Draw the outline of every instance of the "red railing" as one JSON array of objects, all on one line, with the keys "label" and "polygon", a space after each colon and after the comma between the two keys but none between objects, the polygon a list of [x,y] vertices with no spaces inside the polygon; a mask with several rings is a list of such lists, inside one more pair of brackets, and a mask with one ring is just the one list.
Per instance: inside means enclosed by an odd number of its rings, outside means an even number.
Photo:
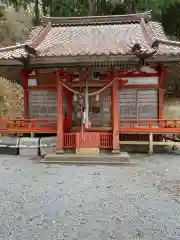
[{"label": "red railing", "polygon": [[[119,129],[120,133],[131,133],[129,132],[135,133],[133,132],[142,133],[150,132],[159,133],[169,133],[180,132],[180,119],[120,119],[119,122]],[[16,133],[31,132],[52,133],[56,133],[57,131],[57,119],[55,118],[28,119],[20,118],[0,117],[0,132]],[[101,133],[100,140],[101,141],[100,145],[106,147],[111,144],[110,143],[110,134],[112,133]]]},{"label": "red railing", "polygon": [[113,137],[112,133],[100,133],[100,148],[112,148],[113,144]]},{"label": "red railing", "polygon": [[76,148],[76,133],[65,133],[64,136],[64,148]]},{"label": "red railing", "polygon": [[148,131],[155,132],[159,132],[163,133],[165,130],[166,134],[168,132],[176,132],[174,131],[180,132],[180,119],[121,119],[119,122],[119,131],[122,132],[137,132],[135,131],[142,132],[150,132]]},{"label": "red railing", "polygon": [[33,119],[16,118],[4,117],[0,117],[0,131],[3,132],[13,132],[33,132],[52,133],[56,133],[57,129],[57,120],[53,118],[49,118]]}]

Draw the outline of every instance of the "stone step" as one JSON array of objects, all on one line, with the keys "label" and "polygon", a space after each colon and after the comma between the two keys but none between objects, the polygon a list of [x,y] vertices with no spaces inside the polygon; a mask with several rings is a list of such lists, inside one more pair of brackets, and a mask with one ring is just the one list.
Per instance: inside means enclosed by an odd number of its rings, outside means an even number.
[{"label": "stone step", "polygon": [[131,159],[128,153],[124,152],[123,154],[123,152],[117,155],[104,154],[97,156],[81,155],[79,156],[75,154],[50,154],[46,155],[44,159],[39,161],[41,163],[48,163],[71,164],[85,164],[89,165],[94,164],[110,165],[127,164],[131,164]]},{"label": "stone step", "polygon": [[50,160],[52,161],[46,161],[42,160],[37,163],[48,164],[52,164],[69,165],[102,165],[115,166],[120,165],[129,166],[136,165],[130,161],[129,162],[117,161],[87,161],[83,160],[79,161],[78,160],[72,161],[54,161]]},{"label": "stone step", "polygon": [[76,154],[79,155],[99,155],[99,148],[76,148]]}]

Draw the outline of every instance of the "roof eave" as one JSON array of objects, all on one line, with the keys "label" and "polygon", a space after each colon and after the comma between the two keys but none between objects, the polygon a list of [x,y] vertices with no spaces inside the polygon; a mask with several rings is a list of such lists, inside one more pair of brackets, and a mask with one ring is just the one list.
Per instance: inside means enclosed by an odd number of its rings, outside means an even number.
[{"label": "roof eave", "polygon": [[20,67],[24,65],[19,61],[15,59],[10,58],[12,59],[7,59],[3,58],[5,59],[0,59],[0,67],[6,66],[15,67]]},{"label": "roof eave", "polygon": [[153,62],[162,63],[175,63],[180,62],[180,53],[178,54],[171,55],[173,54],[171,54],[167,55],[167,54],[158,55],[148,59],[147,62],[151,63],[151,62],[155,63]]},{"label": "roof eave", "polygon": [[[52,64],[69,64],[84,63],[85,65],[89,63],[89,64],[93,64],[107,62],[115,62],[130,63],[128,62],[134,63],[138,63],[140,59],[136,56],[134,54],[126,55],[116,54],[118,55],[99,55],[71,56],[54,56],[40,57],[34,58],[31,62],[32,65],[39,64],[45,64],[45,65],[49,63]],[[179,62],[180,60],[180,53],[176,54],[166,54],[168,53],[160,55],[155,55],[144,60],[147,62]]]},{"label": "roof eave", "polygon": [[50,64],[48,63],[55,64],[71,64],[82,63],[86,64],[88,63],[92,63],[109,62],[113,62],[118,61],[127,62],[129,61],[138,62],[138,58],[134,55],[124,55],[118,54],[120,55],[86,55],[80,56],[82,55],[76,56],[44,56],[34,58],[31,62],[31,64],[35,65],[36,64]]},{"label": "roof eave", "polygon": [[[74,56],[38,56],[34,58],[31,59],[30,66],[43,65],[41,66],[45,65],[48,66],[48,64],[51,65],[70,65],[77,64],[92,65],[100,64],[106,62],[113,63],[113,64],[117,62],[128,63],[137,63],[139,62],[139,58],[132,54],[130,55],[124,55],[118,54],[120,55],[94,55]],[[145,60],[147,62],[179,62],[180,60],[180,53],[178,54],[168,54],[156,55]],[[11,59],[0,59],[0,67],[6,66],[9,67],[23,67],[23,64],[18,61],[19,60]]]},{"label": "roof eave", "polygon": [[23,79],[21,77],[20,71],[24,68],[20,67],[13,67],[12,65],[11,69],[9,66],[1,66],[0,64],[0,77],[7,79],[8,81],[16,83],[22,86],[23,86]]}]

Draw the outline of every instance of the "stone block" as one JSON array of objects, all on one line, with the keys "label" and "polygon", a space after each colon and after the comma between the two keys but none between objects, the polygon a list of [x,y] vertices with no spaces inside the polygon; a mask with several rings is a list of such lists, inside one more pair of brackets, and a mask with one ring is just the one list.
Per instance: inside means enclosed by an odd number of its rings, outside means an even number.
[{"label": "stone block", "polygon": [[0,140],[0,154],[14,155],[18,155],[19,153],[19,137],[14,137],[16,136],[11,137],[7,136],[3,136]]},{"label": "stone block", "polygon": [[34,138],[26,137],[22,137],[24,138],[20,138],[19,145],[19,155],[26,156],[39,156],[39,138]]},{"label": "stone block", "polygon": [[43,156],[48,155],[46,154],[52,153],[56,151],[56,145],[57,137],[44,137],[40,139],[40,154]]},{"label": "stone block", "polygon": [[99,155],[99,148],[76,148],[76,154],[79,155]]}]

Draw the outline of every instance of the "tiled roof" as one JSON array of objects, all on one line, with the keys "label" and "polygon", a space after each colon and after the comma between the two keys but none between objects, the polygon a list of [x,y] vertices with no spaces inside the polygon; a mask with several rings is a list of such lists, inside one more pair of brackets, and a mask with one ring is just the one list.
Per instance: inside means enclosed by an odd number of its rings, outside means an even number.
[{"label": "tiled roof", "polygon": [[37,50],[42,57],[46,55],[51,56],[57,56],[62,55],[66,56],[71,55],[99,55],[103,54],[107,55],[114,54],[131,54],[131,47],[137,42],[141,41],[143,47],[148,48],[145,38],[142,32],[139,24],[123,24],[121,25],[109,25],[87,26],[80,26],[58,27],[52,27],[45,39],[45,41],[43,41],[37,46]]},{"label": "tiled roof", "polygon": [[38,58],[47,56],[51,57],[56,56],[62,57],[67,56],[72,56],[113,55],[133,55],[134,53],[132,50],[133,46],[138,43],[141,47],[141,51],[148,52],[152,52],[154,42],[159,43],[156,46],[156,51],[154,56],[161,55],[176,56],[180,56],[180,43],[174,42],[168,40],[160,23],[150,21],[150,12],[135,14],[128,15],[112,16],[82,17],[66,18],[58,18],[44,17],[41,26],[33,30],[29,38],[24,44],[0,49],[0,59],[11,59],[20,57],[28,54],[24,47],[27,45],[34,49]]}]

